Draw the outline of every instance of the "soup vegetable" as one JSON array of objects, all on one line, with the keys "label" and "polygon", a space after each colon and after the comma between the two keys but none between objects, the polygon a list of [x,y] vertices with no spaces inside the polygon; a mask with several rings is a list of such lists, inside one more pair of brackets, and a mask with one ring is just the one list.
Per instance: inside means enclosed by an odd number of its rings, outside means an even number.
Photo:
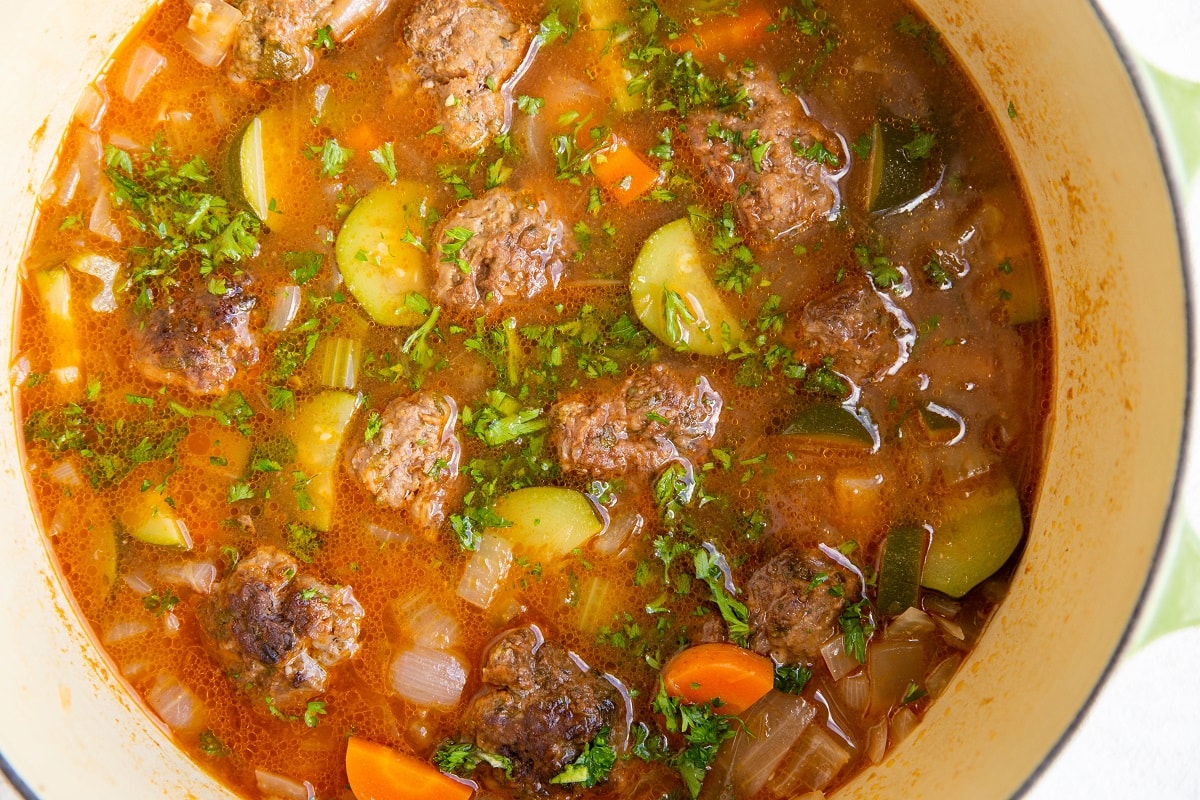
[{"label": "soup vegetable", "polygon": [[65,577],[111,660],[197,762],[249,798],[553,797],[722,798],[821,797],[898,745],[946,687],[1004,594],[1037,488],[1049,388],[1049,332],[1037,241],[996,126],[930,26],[900,2],[569,0],[549,7],[533,0],[169,0],[154,10],[83,97],[43,200],[27,261],[17,364],[29,482]]}]

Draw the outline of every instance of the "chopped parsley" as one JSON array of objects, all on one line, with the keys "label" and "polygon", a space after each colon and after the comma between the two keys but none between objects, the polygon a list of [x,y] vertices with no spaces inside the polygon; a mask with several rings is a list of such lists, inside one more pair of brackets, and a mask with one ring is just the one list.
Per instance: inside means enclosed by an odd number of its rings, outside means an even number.
[{"label": "chopped parsley", "polygon": [[335,138],[330,137],[320,146],[308,146],[304,152],[306,157],[310,159],[319,158],[321,166],[320,176],[326,178],[336,178],[340,176],[347,166],[354,154],[354,150],[341,146]]},{"label": "chopped parsley", "polygon": [[205,160],[197,155],[184,163],[174,163],[170,148],[157,137],[147,150],[134,156],[110,145],[105,152],[105,174],[113,184],[112,197],[115,209],[128,211],[126,220],[138,235],[130,253],[129,286],[137,295],[136,305],[144,310],[154,303],[160,290],[169,290],[181,282],[180,272],[192,266],[205,279],[219,269],[248,260],[258,252],[259,219],[248,211],[235,209],[226,199],[211,192],[217,182]]},{"label": "chopped parsley", "polygon": [[397,180],[398,172],[395,161],[394,146],[392,142],[388,141],[377,148],[369,151],[370,160],[379,167],[388,183],[393,183]]},{"label": "chopped parsley", "polygon": [[813,669],[809,666],[797,664],[783,664],[775,667],[774,676],[774,688],[779,691],[790,694],[799,695],[813,675]]},{"label": "chopped parsley", "polygon": [[463,777],[469,776],[482,763],[504,772],[506,777],[511,779],[513,766],[509,758],[485,751],[468,742],[455,742],[447,739],[437,748],[432,757],[433,764],[441,771]]},{"label": "chopped parsley", "polygon": [[839,618],[839,622],[843,632],[844,651],[852,656],[860,664],[865,663],[867,641],[874,632],[874,628],[867,599],[865,597],[856,603],[852,604],[847,604]]},{"label": "chopped parsley", "polygon": [[607,779],[616,761],[617,755],[613,748],[607,743],[608,729],[604,727],[593,740],[585,745],[579,757],[560,773],[549,780],[550,784],[562,785],[579,784],[586,788],[591,788]]}]

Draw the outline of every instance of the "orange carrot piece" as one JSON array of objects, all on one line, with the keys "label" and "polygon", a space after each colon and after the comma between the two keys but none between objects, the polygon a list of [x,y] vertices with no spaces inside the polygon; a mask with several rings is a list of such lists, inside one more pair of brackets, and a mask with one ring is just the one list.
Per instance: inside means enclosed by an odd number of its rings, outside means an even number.
[{"label": "orange carrot piece", "polygon": [[346,768],[348,780],[356,800],[469,800],[473,794],[473,788],[444,774],[428,763],[390,748],[352,736],[347,743]]},{"label": "orange carrot piece", "polygon": [[380,143],[374,130],[369,124],[363,123],[356,126],[346,133],[345,138],[346,145],[357,151],[366,152],[378,146]]},{"label": "orange carrot piece", "polygon": [[734,48],[761,40],[772,20],[771,14],[764,8],[756,5],[745,9],[738,16],[717,18],[687,32],[668,45],[673,52],[680,53],[690,50],[698,57],[722,53]]},{"label": "orange carrot piece", "polygon": [[605,189],[621,204],[628,204],[652,189],[660,179],[659,171],[648,163],[631,147],[615,135],[611,139],[611,144],[597,150],[591,157],[593,173]]},{"label": "orange carrot piece", "polygon": [[728,714],[740,714],[769,692],[774,686],[774,666],[771,660],[736,645],[725,643],[707,643],[689,647],[671,659],[662,669],[662,679],[668,694],[694,704],[721,700],[720,712]]}]

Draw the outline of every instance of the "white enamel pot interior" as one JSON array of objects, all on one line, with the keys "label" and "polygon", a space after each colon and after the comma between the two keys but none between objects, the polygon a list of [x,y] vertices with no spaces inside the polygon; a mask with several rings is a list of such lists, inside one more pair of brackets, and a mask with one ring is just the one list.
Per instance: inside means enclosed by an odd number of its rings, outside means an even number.
[{"label": "white enamel pot interior", "polygon": [[[1129,76],[1092,6],[1085,0],[927,0],[921,4],[975,79],[1016,154],[1040,228],[1050,269],[1057,355],[1048,462],[1026,554],[1009,596],[945,696],[933,705],[921,727],[881,765],[856,778],[837,798],[1001,798],[1017,794],[1069,730],[1120,650],[1153,571],[1173,495],[1185,417],[1187,308],[1178,236],[1156,144]],[[175,748],[164,727],[135,700],[80,619],[35,521],[21,467],[21,443],[12,390],[0,381],[0,507],[5,515],[0,550],[0,686],[6,687],[0,719],[0,755],[29,797],[46,799],[219,798],[232,796]],[[0,359],[11,364],[20,259],[29,232],[36,198],[81,90],[148,7],[146,0],[40,0],[8,4],[7,44],[0,52],[0,84],[5,104],[0,127],[0,287]],[[1010,101],[1019,112],[1014,120],[1004,113]]]}]

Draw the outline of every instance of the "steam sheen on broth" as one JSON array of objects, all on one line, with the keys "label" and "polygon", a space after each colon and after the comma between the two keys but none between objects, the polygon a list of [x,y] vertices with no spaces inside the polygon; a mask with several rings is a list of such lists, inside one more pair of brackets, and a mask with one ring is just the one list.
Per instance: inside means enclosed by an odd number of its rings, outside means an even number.
[{"label": "steam sheen on broth", "polygon": [[930,26],[902,2],[567,2],[243,0],[239,5],[169,0],[153,10],[84,95],[46,190],[27,259],[16,365],[30,485],[65,578],[110,658],[198,764],[247,797],[523,797],[756,798],[825,796],[901,742],[946,687],[1004,594],[1038,484],[1049,385],[1050,338],[1039,248],[1013,165],[983,105]]}]

